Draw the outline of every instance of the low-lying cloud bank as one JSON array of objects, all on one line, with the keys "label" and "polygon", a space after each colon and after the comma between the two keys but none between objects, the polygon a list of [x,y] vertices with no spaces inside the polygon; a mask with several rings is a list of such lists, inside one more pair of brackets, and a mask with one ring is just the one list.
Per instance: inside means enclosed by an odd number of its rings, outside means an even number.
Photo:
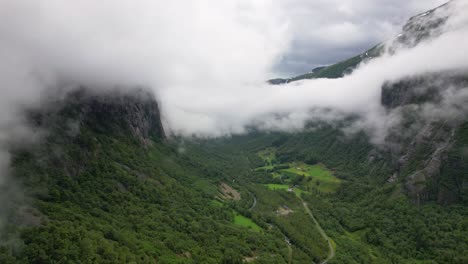
[{"label": "low-lying cloud bank", "polygon": [[[247,126],[257,126],[263,129],[300,129],[310,119],[335,119],[344,113],[361,116],[360,125],[376,138],[376,142],[383,138],[387,129],[395,120],[395,116],[381,107],[380,100],[381,87],[384,82],[426,73],[467,69],[468,9],[464,0],[453,1],[445,12],[452,13],[442,35],[424,42],[414,48],[400,48],[393,55],[386,54],[363,64],[350,75],[340,79],[326,79],[308,80],[280,86],[269,86],[263,81],[270,77],[275,66],[289,50],[294,30],[284,8],[291,2],[279,1],[188,1],[111,0],[95,1],[87,0],[71,3],[55,0],[2,0],[0,4],[0,56],[0,82],[2,89],[0,123],[0,142],[10,140],[10,134],[17,134],[14,128],[21,129],[18,111],[41,100],[45,90],[66,83],[80,83],[99,90],[103,87],[125,87],[144,86],[153,88],[161,104],[167,129],[173,133],[185,135],[214,136],[245,132]],[[323,109],[329,110],[325,116]]]},{"label": "low-lying cloud bank", "polygon": [[[34,134],[25,123],[22,111],[26,108],[35,107],[52,94],[50,90],[59,88],[66,89],[74,84],[83,85],[96,90],[143,86],[153,88],[156,94],[171,91],[177,92],[182,86],[186,89],[181,98],[207,84],[221,92],[225,83],[230,83],[234,80],[239,83],[257,81],[267,76],[272,67],[288,47],[289,40],[287,22],[278,6],[272,1],[217,1],[205,0],[193,1],[177,0],[165,1],[143,0],[87,0],[73,1],[51,0],[0,0],[0,192],[4,194],[13,189],[9,172],[9,143],[34,139]],[[2,216],[10,197],[0,195],[0,228],[3,220]],[[210,94],[204,93],[205,99],[210,100]],[[169,108],[172,101],[162,103]],[[167,100],[161,96],[160,101]]]},{"label": "low-lying cloud bank", "polygon": [[[261,83],[242,83],[236,80],[223,84],[223,89],[211,86],[209,80],[201,84],[196,83],[193,90],[186,87],[174,87],[170,90],[163,90],[161,94],[166,118],[169,126],[175,133],[205,135],[219,135],[245,132],[246,125],[256,126],[266,130],[272,129],[281,130],[302,129],[308,120],[334,121],[348,115],[359,116],[360,120],[354,129],[363,129],[370,135],[374,143],[383,143],[388,130],[399,122],[400,118],[398,111],[389,111],[381,105],[381,87],[386,82],[430,73],[449,72],[461,72],[468,73],[468,11],[467,4],[462,1],[457,1],[437,12],[433,15],[442,17],[451,14],[440,35],[426,40],[415,47],[398,47],[396,52],[387,53],[362,64],[351,74],[339,79],[323,79],[307,80],[276,86],[272,86]],[[467,99],[463,90],[453,90],[451,94],[447,93],[442,108],[457,105]],[[438,106],[433,104],[432,109]]]}]

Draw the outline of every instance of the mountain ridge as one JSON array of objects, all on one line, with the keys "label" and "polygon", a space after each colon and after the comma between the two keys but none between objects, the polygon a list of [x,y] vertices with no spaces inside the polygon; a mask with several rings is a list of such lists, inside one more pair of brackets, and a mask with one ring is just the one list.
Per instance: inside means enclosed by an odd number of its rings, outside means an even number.
[{"label": "mountain ridge", "polygon": [[382,43],[376,45],[370,49],[358,55],[330,65],[316,68],[309,73],[302,74],[288,78],[277,78],[266,81],[270,84],[277,85],[297,81],[309,79],[324,78],[340,78],[350,73],[363,62],[379,56],[387,50],[391,53],[393,53],[395,48],[403,46],[406,47],[413,47],[417,45],[422,41],[428,38],[433,37],[440,33],[441,27],[444,25],[448,18],[447,16],[438,17],[438,12],[450,7],[452,0],[442,5],[409,18],[405,25],[403,27],[401,33],[394,38]]}]

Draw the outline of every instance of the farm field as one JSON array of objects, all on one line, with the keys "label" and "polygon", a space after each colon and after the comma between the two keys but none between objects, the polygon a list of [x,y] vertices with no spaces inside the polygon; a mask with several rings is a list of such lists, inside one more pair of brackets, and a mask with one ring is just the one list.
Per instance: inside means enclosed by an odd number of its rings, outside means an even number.
[{"label": "farm field", "polygon": [[280,189],[287,190],[291,185],[303,191],[325,193],[333,193],[337,191],[341,184],[342,180],[334,176],[333,171],[329,169],[324,165],[320,163],[314,164],[307,164],[301,161],[297,161],[279,164],[273,163],[276,161],[274,149],[270,148],[258,152],[258,156],[265,161],[265,165],[255,169],[258,170],[262,170],[270,173],[273,179],[279,180],[282,184],[269,184],[268,187],[273,190]]},{"label": "farm field", "polygon": [[241,226],[246,227],[253,230],[253,231],[260,232],[262,231],[261,227],[259,226],[254,222],[251,219],[239,214],[240,213],[235,212],[234,220],[234,224]]}]

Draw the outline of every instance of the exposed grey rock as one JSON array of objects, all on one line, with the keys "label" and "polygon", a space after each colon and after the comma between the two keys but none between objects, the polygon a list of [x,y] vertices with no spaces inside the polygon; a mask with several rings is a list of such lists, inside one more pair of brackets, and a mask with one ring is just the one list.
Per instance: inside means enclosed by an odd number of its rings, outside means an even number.
[{"label": "exposed grey rock", "polygon": [[126,91],[114,90],[97,93],[90,89],[84,88],[80,88],[66,94],[63,99],[53,99],[46,103],[52,107],[44,107],[43,112],[35,116],[39,126],[46,124],[54,124],[54,118],[58,118],[65,119],[62,125],[67,135],[72,137],[80,132],[80,127],[84,126],[97,132],[115,134],[123,134],[129,132],[143,143],[148,144],[153,140],[161,140],[165,139],[164,129],[161,122],[160,111],[154,96],[151,92],[141,89],[131,89]]}]

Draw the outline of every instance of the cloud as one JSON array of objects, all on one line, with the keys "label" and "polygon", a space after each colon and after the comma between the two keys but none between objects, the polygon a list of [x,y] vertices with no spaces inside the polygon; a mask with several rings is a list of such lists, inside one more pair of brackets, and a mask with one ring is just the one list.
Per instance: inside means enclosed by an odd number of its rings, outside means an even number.
[{"label": "cloud", "polygon": [[197,81],[201,75],[222,82],[233,76],[247,80],[256,76],[263,77],[288,46],[287,25],[276,5],[271,1],[189,1],[154,1],[104,0],[99,2],[87,0],[72,4],[57,0],[23,1],[4,1],[1,10],[2,24],[0,28],[3,38],[12,45],[18,47],[43,68],[50,70],[61,78],[84,80],[113,80],[114,84],[146,82],[157,80],[164,84],[175,79],[183,79],[189,82]]},{"label": "cloud", "polygon": [[[362,45],[391,37],[397,25],[401,25],[410,12],[422,11],[430,6],[438,5],[441,1],[382,1],[359,0],[308,1],[296,0],[270,1],[197,1],[103,0],[98,2],[90,0],[68,3],[58,0],[2,0],[0,4],[0,38],[2,104],[5,108],[0,117],[0,128],[17,121],[18,112],[23,106],[38,102],[46,89],[62,83],[78,83],[94,87],[125,86],[141,85],[153,88],[161,101],[166,124],[175,134],[220,135],[244,132],[247,125],[255,124],[270,128],[277,120],[264,121],[275,112],[291,118],[281,118],[283,125],[274,125],[280,128],[290,126],[300,128],[309,116],[311,109],[330,108],[335,111],[366,115],[366,119],[378,119],[383,110],[379,104],[381,83],[409,74],[441,70],[455,63],[460,67],[465,67],[464,45],[466,41],[461,31],[466,28],[465,17],[460,9],[451,21],[458,23],[458,32],[454,29],[439,39],[410,51],[404,50],[394,56],[385,56],[361,67],[354,74],[338,80],[312,80],[279,87],[271,87],[263,84],[275,71],[274,67],[295,55],[307,60],[316,54],[329,57],[327,51]],[[10,138],[6,132],[0,132],[0,138]]]},{"label": "cloud", "polygon": [[[83,85],[99,90],[107,88],[144,86],[153,88],[157,94],[183,90],[182,98],[195,94],[205,94],[206,103],[214,103],[217,93],[221,96],[227,83],[238,84],[253,82],[267,79],[271,69],[288,48],[290,40],[288,22],[276,1],[262,0],[216,1],[206,0],[190,1],[180,0],[166,1],[144,0],[88,0],[76,1],[46,0],[0,0],[0,185],[12,189],[8,176],[9,157],[8,145],[20,135],[24,138],[34,136],[23,121],[22,112],[25,108],[35,106],[52,93],[46,91],[60,87],[64,89],[75,84]],[[6,201],[2,197],[0,207],[4,207]],[[213,120],[207,117],[207,127]]]},{"label": "cloud", "polygon": [[[359,128],[364,129],[371,135],[374,143],[379,144],[383,143],[389,129],[399,121],[398,112],[388,112],[381,104],[381,87],[387,81],[394,81],[404,78],[432,73],[468,70],[468,57],[466,50],[468,39],[467,7],[461,1],[448,11],[455,12],[447,23],[443,35],[430,39],[413,48],[400,47],[395,54],[386,54],[362,65],[350,75],[340,79],[325,79],[307,80],[279,86],[270,86],[258,83],[243,84],[235,81],[224,84],[221,92],[207,83],[200,88],[167,90],[161,94],[165,105],[164,110],[170,127],[177,133],[188,135],[192,133],[199,135],[219,135],[245,132],[246,125],[258,125],[265,129],[281,129],[286,130],[302,128],[307,121],[313,119],[333,120],[340,114],[361,116]],[[324,115],[320,109],[328,109],[336,115]]]},{"label": "cloud", "polygon": [[[300,127],[310,118],[310,111],[324,108],[363,116],[374,130],[384,130],[381,116],[385,114],[380,104],[380,88],[384,81],[397,79],[406,75],[466,67],[465,43],[466,16],[463,7],[459,7],[453,19],[451,29],[441,37],[411,50],[402,50],[393,56],[383,56],[362,66],[353,74],[337,80],[324,79],[300,82],[285,86],[271,87],[263,83],[276,71],[274,67],[293,55],[306,58],[317,55],[328,56],[327,50],[358,46],[390,37],[396,25],[401,25],[409,14],[442,1],[391,1],[349,0],[317,1],[288,0],[194,1],[107,0],[97,1],[87,0],[71,3],[58,0],[2,0],[0,4],[0,38],[2,105],[5,109],[0,116],[0,127],[10,127],[11,122],[17,122],[18,111],[24,106],[39,102],[44,90],[65,83],[78,83],[94,87],[125,86],[139,85],[153,88],[160,99],[166,124],[171,131],[182,134],[219,135],[244,132],[246,126],[256,124],[265,127]],[[278,114],[282,115],[280,126],[277,119],[266,120]],[[8,132],[3,129],[0,138],[10,139]]]}]

